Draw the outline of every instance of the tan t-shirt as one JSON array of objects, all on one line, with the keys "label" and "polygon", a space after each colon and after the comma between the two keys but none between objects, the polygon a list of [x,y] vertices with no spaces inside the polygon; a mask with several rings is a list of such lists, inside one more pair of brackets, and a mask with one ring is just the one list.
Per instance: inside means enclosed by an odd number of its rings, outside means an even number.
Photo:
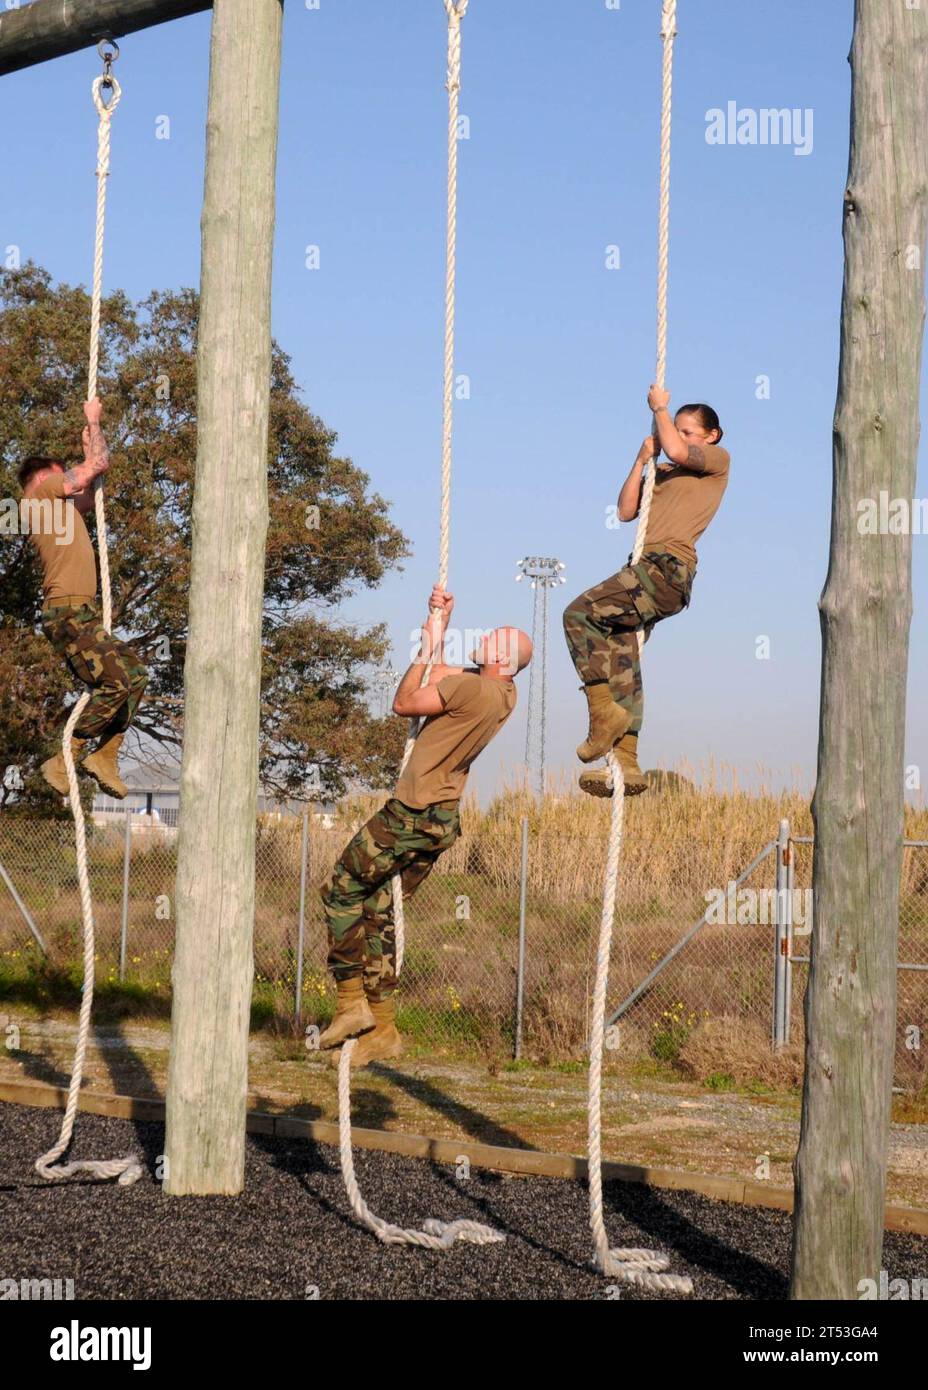
[{"label": "tan t-shirt", "polygon": [[504,725],[516,704],[516,690],[513,681],[485,677],[473,671],[445,677],[436,686],[444,705],[444,712],[429,717],[422,727],[407,765],[397,784],[394,796],[405,804],[416,809],[461,797],[470,765]]},{"label": "tan t-shirt", "polygon": [[[81,596],[93,603],[97,589],[97,574],[94,552],[84,520],[71,499],[65,497],[64,474],[56,472],[44,480],[21,508],[21,518],[26,517],[31,539],[39,554],[44,572],[43,585],[45,605],[67,596]],[[29,500],[42,503],[42,507],[28,508]]]},{"label": "tan t-shirt", "polygon": [[704,465],[702,471],[667,463],[658,465],[645,544],[646,549],[664,549],[679,557],[695,569],[696,562],[695,544],[706,529],[719,507],[728,482],[730,457],[727,451],[718,445],[702,446]]}]

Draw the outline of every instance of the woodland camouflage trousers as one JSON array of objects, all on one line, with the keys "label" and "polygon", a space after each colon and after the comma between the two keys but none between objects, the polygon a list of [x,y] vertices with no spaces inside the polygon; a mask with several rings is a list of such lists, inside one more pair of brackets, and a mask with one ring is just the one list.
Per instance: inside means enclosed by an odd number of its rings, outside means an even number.
[{"label": "woodland camouflage trousers", "polygon": [[84,739],[97,738],[102,742],[115,734],[125,732],[135,715],[148,679],[148,672],[137,653],[127,644],[112,637],[103,627],[96,606],[88,603],[78,607],[67,605],[50,605],[42,611],[42,630],[52,645],[64,658],[77,680],[91,688],[91,697],[74,732],[75,737]]},{"label": "woodland camouflage trousers", "polygon": [[320,890],[329,930],[329,966],[337,982],[361,974],[368,999],[385,1000],[397,986],[393,911],[393,875],[400,872],[404,898],[409,898],[427,877],[440,855],[453,844],[461,832],[457,801],[442,802],[417,811],[392,797],[354,836],[335,865],[330,879]]},{"label": "woodland camouflage trousers", "polygon": [[565,635],[573,662],[584,684],[607,681],[614,701],[631,713],[630,733],[639,733],[643,718],[643,692],[637,633],[642,628],[646,641],[656,623],[681,611],[689,604],[694,572],[685,562],[667,551],[646,551],[637,565],[630,564],[602,583],[585,592],[567,606],[563,619]]}]

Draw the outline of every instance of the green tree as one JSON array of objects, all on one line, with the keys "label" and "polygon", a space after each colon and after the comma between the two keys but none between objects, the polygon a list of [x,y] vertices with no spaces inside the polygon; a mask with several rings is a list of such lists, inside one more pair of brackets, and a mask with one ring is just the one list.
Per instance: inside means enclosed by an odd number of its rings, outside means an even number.
[{"label": "green tree", "polygon": [[[388,518],[388,503],[369,487],[370,477],[334,451],[337,437],[301,401],[287,354],[274,345],[268,471],[270,512],[265,593],[261,777],[265,790],[297,797],[340,796],[350,782],[372,787],[387,785],[396,773],[404,735],[400,720],[374,718],[365,697],[371,669],[385,662],[388,646],[383,625],[361,631],[337,623],[334,606],[362,586],[372,588],[409,553],[406,539]],[[190,542],[190,507],[196,449],[195,368],[197,297],[193,291],[156,291],[136,306],[118,291],[104,301],[100,385],[111,455],[106,491],[115,630],[143,653],[152,674],[137,724],[136,756],[142,760],[180,748]],[[31,264],[0,274],[0,488],[4,497],[19,497],[15,474],[20,459],[35,453],[71,460],[79,456],[90,302],[84,289],[54,283],[44,270]],[[37,558],[27,537],[3,533],[0,549],[0,805],[53,807],[37,769],[59,734],[72,678],[38,631],[42,592]]]}]

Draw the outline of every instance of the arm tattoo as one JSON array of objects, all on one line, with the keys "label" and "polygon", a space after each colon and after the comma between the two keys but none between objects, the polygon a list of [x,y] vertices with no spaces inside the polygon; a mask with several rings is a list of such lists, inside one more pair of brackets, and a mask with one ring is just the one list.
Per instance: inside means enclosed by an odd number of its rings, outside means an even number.
[{"label": "arm tattoo", "polygon": [[90,426],[89,455],[88,460],[92,465],[97,473],[104,471],[108,462],[108,451],[104,435],[98,425]]},{"label": "arm tattoo", "polygon": [[702,447],[697,445],[690,445],[688,454],[687,467],[693,471],[704,472],[706,463],[705,453]]},{"label": "arm tattoo", "polygon": [[95,466],[93,462],[88,460],[65,471],[64,476],[66,496],[77,496],[85,493],[87,489],[93,485],[95,479],[102,470]]}]

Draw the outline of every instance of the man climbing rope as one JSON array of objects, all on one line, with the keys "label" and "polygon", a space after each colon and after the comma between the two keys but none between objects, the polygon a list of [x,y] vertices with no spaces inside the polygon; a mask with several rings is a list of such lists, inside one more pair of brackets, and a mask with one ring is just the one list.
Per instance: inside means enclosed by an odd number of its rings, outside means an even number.
[{"label": "man climbing rope", "polygon": [[[502,627],[485,635],[472,656],[476,669],[467,670],[442,664],[444,637],[453,607],[453,596],[436,586],[430,598],[431,619],[423,626],[420,653],[401,680],[392,707],[396,714],[425,720],[392,798],[357,832],[342,854],[321,893],[329,928],[329,966],[337,982],[337,1009],[333,1021],[320,1037],[321,1047],[328,1048],[363,1033],[350,1058],[352,1068],[376,1059],[401,1056],[402,1043],[395,1025],[394,993],[396,980],[392,877],[400,873],[404,898],[412,894],[426,878],[439,857],[460,835],[459,804],[471,764],[503,726],[517,703],[513,675],[530,664],[532,649],[531,638],[515,627]],[[421,685],[423,667],[434,657],[427,684]]]},{"label": "man climbing rope", "polygon": [[[655,418],[656,435],[646,437],[620,493],[617,511],[622,522],[639,516],[644,467],[652,459],[657,470],[642,559],[576,598],[563,613],[565,637],[589,705],[589,734],[576,751],[581,762],[593,762],[613,749],[624,774],[626,796],[646,792],[648,784],[637,762],[637,742],[643,719],[643,694],[637,632],[642,629],[645,641],[656,623],[688,607],[697,561],[695,546],[717,511],[728,482],[730,457],[719,445],[723,433],[715,410],[704,404],[683,405],[672,419],[668,409],[671,393],[653,384],[647,398]],[[611,773],[605,767],[581,774],[580,787],[593,796],[612,796]],[[669,462],[656,462],[663,450]]]},{"label": "man climbing rope", "polygon": [[[79,681],[91,687],[92,694],[71,742],[76,767],[85,744],[96,738],[97,746],[79,765],[109,794],[122,800],[128,790],[118,771],[118,754],[124,735],[137,711],[149,675],[136,651],[104,630],[96,604],[97,572],[92,544],[83,518],[93,507],[93,481],[107,470],[110,459],[101,426],[102,408],[98,398],[84,403],[83,462],[70,467],[61,461],[43,457],[28,457],[17,472],[25,499],[41,502],[63,499],[72,514],[62,535],[34,522],[29,530],[43,567],[42,631]],[[60,751],[41,765],[44,778],[57,793],[67,797],[69,788],[63,755]],[[35,508],[30,515],[41,518],[45,512]]]}]

